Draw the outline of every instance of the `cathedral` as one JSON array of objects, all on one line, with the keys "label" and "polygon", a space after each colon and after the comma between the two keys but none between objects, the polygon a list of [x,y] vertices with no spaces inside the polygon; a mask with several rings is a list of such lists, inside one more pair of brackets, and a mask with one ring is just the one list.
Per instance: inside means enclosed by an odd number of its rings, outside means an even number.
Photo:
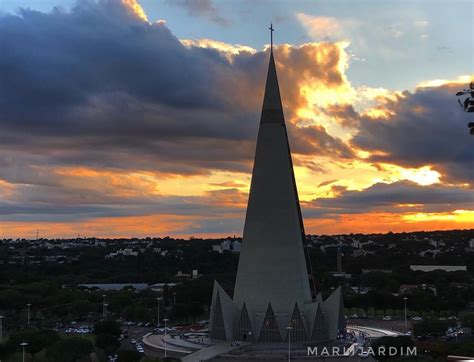
[{"label": "cathedral", "polygon": [[310,342],[334,340],[339,332],[345,329],[344,313],[341,288],[337,288],[325,301],[320,294],[315,294],[310,264],[305,245],[305,234],[295,179],[290,149],[279,88],[272,43],[256,148],[249,199],[247,209],[242,243],[233,298],[228,295],[219,284],[215,282],[212,299],[210,322],[210,338],[229,341],[236,340],[269,343],[279,343],[287,341],[289,327],[291,327],[291,342]]}]

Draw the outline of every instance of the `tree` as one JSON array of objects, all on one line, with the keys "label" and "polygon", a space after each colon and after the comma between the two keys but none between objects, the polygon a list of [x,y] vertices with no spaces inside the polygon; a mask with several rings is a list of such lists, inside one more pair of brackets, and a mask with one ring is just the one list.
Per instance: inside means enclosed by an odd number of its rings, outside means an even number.
[{"label": "tree", "polygon": [[132,350],[119,350],[118,353],[118,362],[138,362],[141,360],[142,356],[139,352]]},{"label": "tree", "polygon": [[121,329],[119,323],[115,321],[101,321],[94,324],[94,334],[97,335],[104,334],[108,334],[113,335],[118,337],[121,333]]},{"label": "tree", "polygon": [[92,343],[88,340],[83,338],[78,337],[74,337],[63,340],[58,341],[47,349],[46,354],[46,358],[51,362],[75,362],[80,359],[88,355],[93,351],[93,347]]},{"label": "tree", "polygon": [[2,343],[4,344],[0,344],[0,360],[7,360],[9,356],[10,356],[15,352],[16,348],[12,344],[8,343]]},{"label": "tree", "polygon": [[96,347],[97,347],[104,350],[107,354],[111,354],[115,352],[119,347],[120,343],[117,336],[110,334],[100,334],[95,336],[95,343]]},{"label": "tree", "polygon": [[437,337],[444,334],[447,330],[449,326],[449,322],[442,320],[431,319],[425,320],[420,322],[413,325],[414,335],[419,336],[427,335],[431,335]]},{"label": "tree", "polygon": [[465,315],[462,320],[462,324],[464,327],[468,327],[473,329],[474,331],[474,314],[467,314],[469,315]]},{"label": "tree", "polygon": [[[374,352],[377,359],[382,361],[388,359],[395,358],[399,357],[406,352],[407,348],[413,348],[414,344],[410,337],[406,336],[399,336],[395,337],[383,337],[373,342],[371,346]],[[390,356],[387,354],[391,347],[395,347],[397,354]],[[381,351],[383,347],[383,352]]]},{"label": "tree", "polygon": [[8,344],[10,344],[12,349],[18,350],[20,345],[23,341],[27,342],[26,351],[34,357],[35,354],[50,346],[56,342],[60,339],[59,335],[55,331],[51,330],[45,330],[28,329],[12,334],[9,339]]}]

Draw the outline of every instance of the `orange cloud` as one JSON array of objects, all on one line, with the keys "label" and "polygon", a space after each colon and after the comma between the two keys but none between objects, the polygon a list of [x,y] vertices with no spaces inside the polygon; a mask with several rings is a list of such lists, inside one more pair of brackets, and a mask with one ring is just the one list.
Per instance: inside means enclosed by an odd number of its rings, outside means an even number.
[{"label": "orange cloud", "polygon": [[343,214],[333,219],[326,218],[316,219],[305,219],[305,230],[310,233],[323,234],[375,233],[382,233],[390,231],[395,232],[404,232],[430,230],[471,229],[474,222],[474,210],[461,213],[445,213],[436,215],[420,214],[415,213],[402,215],[395,213],[376,213],[354,214]]},{"label": "orange cloud", "polygon": [[148,19],[146,14],[141,6],[138,2],[137,0],[121,0],[124,5],[129,9],[131,10],[131,12],[139,18],[148,23]]}]

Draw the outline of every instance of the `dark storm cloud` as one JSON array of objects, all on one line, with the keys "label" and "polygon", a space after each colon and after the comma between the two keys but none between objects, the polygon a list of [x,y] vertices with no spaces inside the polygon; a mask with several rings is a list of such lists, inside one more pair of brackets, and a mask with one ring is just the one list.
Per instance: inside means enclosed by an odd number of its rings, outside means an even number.
[{"label": "dark storm cloud", "polygon": [[[18,15],[3,15],[0,19],[0,43],[3,51],[0,60],[1,83],[0,88],[0,158],[14,157],[18,163],[27,163],[30,156],[42,165],[60,165],[149,170],[183,174],[201,173],[216,169],[249,172],[253,153],[268,58],[267,52],[241,52],[230,59],[218,50],[184,46],[162,22],[150,24],[137,16],[120,1],[80,1],[69,13],[57,9],[48,14],[22,9]],[[286,112],[289,120],[300,101],[299,84],[310,76],[328,86],[342,81],[337,66],[339,48],[330,43],[298,48],[284,46],[274,49],[278,56]],[[335,153],[345,157],[349,152],[347,146],[329,136],[322,127],[290,130],[295,151],[307,154],[326,152],[325,145],[336,149]],[[17,178],[12,174],[7,179]]]},{"label": "dark storm cloud", "polygon": [[352,105],[346,104],[333,104],[335,105],[330,105],[324,110],[330,117],[331,115],[332,120],[340,124],[344,127],[349,128],[358,128],[361,118],[358,112],[354,109]]},{"label": "dark storm cloud", "polygon": [[248,195],[237,190],[230,189],[208,192],[201,196],[175,196],[153,195],[137,195],[125,197],[118,194],[112,195],[100,190],[83,190],[79,188],[69,187],[33,185],[22,186],[16,188],[13,202],[0,200],[0,221],[12,222],[17,221],[77,221],[105,217],[164,215],[189,216],[198,215],[203,218],[219,218],[225,215],[232,215],[240,220],[245,212],[241,201],[246,200]]},{"label": "dark storm cloud", "polygon": [[453,182],[472,183],[474,176],[474,146],[472,136],[468,134],[467,124],[472,117],[461,110],[454,95],[459,88],[459,84],[438,87],[418,88],[414,93],[406,92],[397,101],[389,102],[388,108],[393,114],[386,119],[378,119],[374,120],[367,118],[361,119],[358,133],[353,140],[353,144],[369,151],[382,151],[370,157],[369,161],[392,163],[408,167],[418,167],[426,165],[432,165],[434,169],[440,172],[445,180]]},{"label": "dark storm cloud", "polygon": [[[179,173],[176,158],[189,163],[183,166],[183,172],[193,172],[199,168],[217,168],[247,170],[246,161],[251,158],[252,147],[245,147],[245,140],[255,135],[258,108],[250,109],[239,107],[242,100],[233,96],[238,81],[243,78],[247,67],[257,67],[263,83],[265,54],[256,54],[250,61],[244,53],[234,66],[218,51],[193,47],[185,48],[163,23],[149,24],[133,15],[128,8],[117,1],[81,2],[68,13],[56,10],[49,14],[22,9],[18,16],[4,15],[0,20],[0,38],[2,53],[0,60],[1,83],[0,88],[0,147],[3,154],[10,151],[40,154],[51,163],[102,167],[167,169]],[[236,152],[235,143],[238,139],[240,144],[246,152]]]},{"label": "dark storm cloud", "polygon": [[212,0],[168,0],[167,3],[173,5],[180,6],[187,10],[188,14],[192,16],[195,15],[201,16],[207,18],[207,19],[220,25],[226,26],[230,24],[230,21],[222,16],[218,11],[214,4]]},{"label": "dark storm cloud", "polygon": [[351,148],[339,139],[328,134],[324,127],[317,125],[300,128],[291,124],[288,125],[290,142],[292,146],[292,151],[301,154],[315,154],[321,156],[327,156],[345,159],[354,158],[354,153]]},{"label": "dark storm cloud", "polygon": [[346,190],[341,187],[339,196],[335,198],[321,198],[307,204],[305,215],[310,217],[334,214],[362,214],[372,212],[447,212],[462,209],[470,209],[474,202],[474,191],[471,189],[440,185],[421,186],[415,183],[407,181],[401,181],[390,184],[378,183],[361,191]]}]

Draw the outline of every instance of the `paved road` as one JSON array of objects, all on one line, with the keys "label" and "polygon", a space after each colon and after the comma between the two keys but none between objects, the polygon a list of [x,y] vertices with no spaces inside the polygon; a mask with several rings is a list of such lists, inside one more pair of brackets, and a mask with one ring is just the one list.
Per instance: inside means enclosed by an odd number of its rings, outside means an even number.
[{"label": "paved road", "polygon": [[187,362],[206,361],[220,354],[226,353],[233,349],[238,347],[231,346],[231,342],[222,342],[195,352],[191,354],[185,356],[181,358],[181,362]]},{"label": "paved road", "polygon": [[131,343],[131,340],[134,339],[138,342],[141,341],[142,336],[148,333],[152,332],[153,328],[151,327],[126,326],[122,326],[122,331],[127,334],[128,334],[128,338],[121,341],[121,348],[124,349],[131,350],[135,350],[135,346]]}]

